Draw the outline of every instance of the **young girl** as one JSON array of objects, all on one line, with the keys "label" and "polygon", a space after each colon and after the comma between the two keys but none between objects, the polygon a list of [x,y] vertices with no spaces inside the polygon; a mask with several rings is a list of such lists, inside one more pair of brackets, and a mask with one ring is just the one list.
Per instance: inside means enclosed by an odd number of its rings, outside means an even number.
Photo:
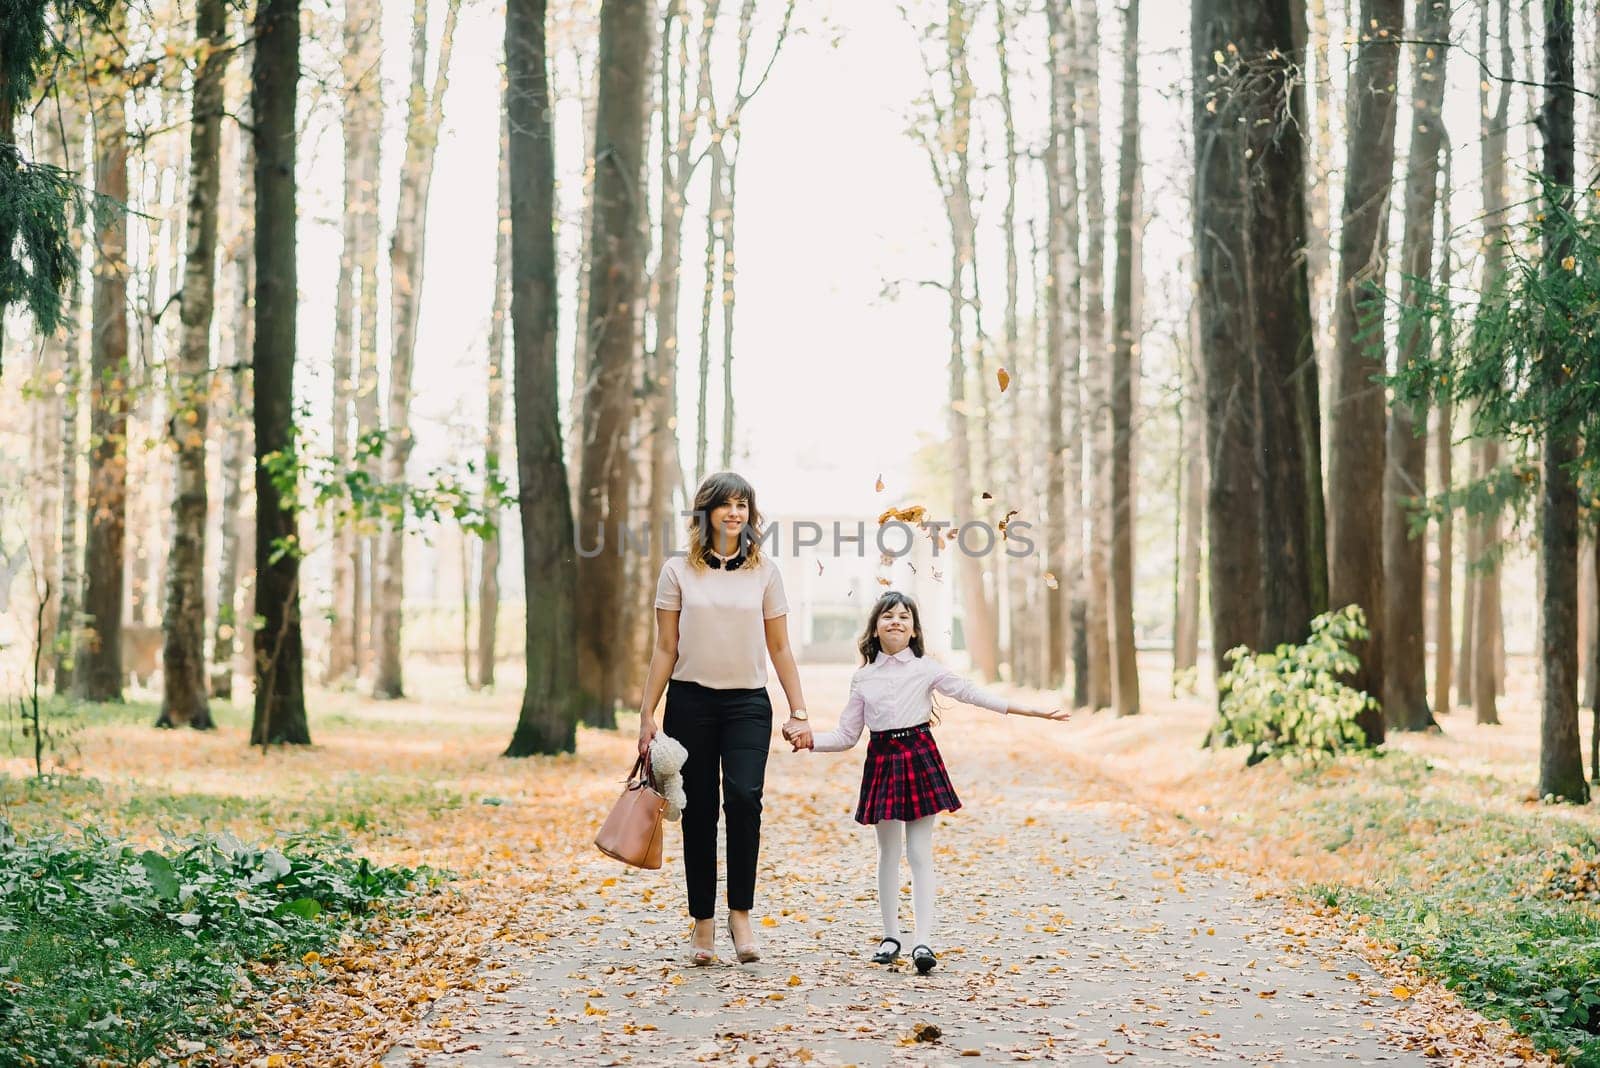
[{"label": "young girl", "polygon": [[856,744],[865,725],[871,733],[855,820],[875,827],[879,849],[878,888],[884,934],[872,962],[888,964],[900,959],[902,946],[898,921],[898,885],[902,835],[912,871],[915,928],[912,959],[919,974],[929,973],[938,960],[932,950],[935,886],[932,862],[932,834],[936,813],[961,808],[930,730],[933,692],[1000,713],[1066,720],[1069,712],[1018,706],[967,681],[924,654],[920,616],[913,598],[892,590],[883,594],[874,606],[857,647],[865,663],[852,677],[849,699],[836,730],[814,734],[804,724],[785,727],[784,736],[796,748],[824,752],[849,750]]}]

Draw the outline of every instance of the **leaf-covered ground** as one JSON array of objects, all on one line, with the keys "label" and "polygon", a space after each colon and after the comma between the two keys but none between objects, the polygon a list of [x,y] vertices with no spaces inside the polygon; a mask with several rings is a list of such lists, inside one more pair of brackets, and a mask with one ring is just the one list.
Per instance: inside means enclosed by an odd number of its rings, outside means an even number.
[{"label": "leaf-covered ground", "polygon": [[[72,738],[77,775],[45,788],[0,778],[0,812],[22,831],[87,820],[139,841],[209,827],[259,839],[305,829],[343,831],[373,861],[450,870],[459,877],[373,938],[292,964],[301,984],[238,1008],[239,1036],[207,1058],[262,1065],[452,1064],[738,1062],[882,1063],[891,1059],[1080,1059],[1127,1063],[1360,1062],[1518,1063],[1540,1059],[1529,1042],[1459,1005],[1422,952],[1391,953],[1394,930],[1349,922],[1359,904],[1327,889],[1378,896],[1401,875],[1425,883],[1441,831],[1397,802],[1440,793],[1485,815],[1593,829],[1588,814],[1529,809],[1509,781],[1526,760],[1526,733],[1461,731],[1419,743],[1435,760],[1345,763],[1311,778],[1274,765],[1241,771],[1239,753],[1199,753],[1206,705],[1149,698],[1138,721],[1080,714],[1064,726],[954,708],[937,731],[967,809],[944,820],[935,842],[941,875],[940,967],[927,979],[866,964],[877,937],[872,836],[851,821],[861,754],[792,756],[774,739],[759,904],[765,961],[690,970],[682,958],[686,932],[675,828],[663,872],[637,873],[597,855],[589,843],[631,759],[628,734],[582,731],[578,756],[517,762],[499,758],[515,715],[516,687],[464,698],[443,672],[413,672],[414,699],[382,705],[339,694],[316,694],[311,749],[256,752],[244,747],[244,714],[227,709],[215,734],[152,731],[153,709],[102,710]],[[848,669],[805,668],[809,702],[824,725],[842,702]],[[1475,837],[1457,825],[1464,863]]]}]

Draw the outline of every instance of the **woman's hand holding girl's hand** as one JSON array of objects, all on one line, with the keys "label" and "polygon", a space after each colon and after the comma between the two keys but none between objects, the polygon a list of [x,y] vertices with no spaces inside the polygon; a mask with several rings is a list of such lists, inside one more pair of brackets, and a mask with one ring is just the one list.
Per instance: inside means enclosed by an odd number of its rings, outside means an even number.
[{"label": "woman's hand holding girl's hand", "polygon": [[810,727],[798,727],[792,732],[786,732],[785,737],[791,744],[795,753],[803,749],[814,749],[814,737]]},{"label": "woman's hand holding girl's hand", "polygon": [[640,721],[638,748],[639,756],[647,755],[650,743],[658,729],[653,717],[648,715],[642,715]]}]

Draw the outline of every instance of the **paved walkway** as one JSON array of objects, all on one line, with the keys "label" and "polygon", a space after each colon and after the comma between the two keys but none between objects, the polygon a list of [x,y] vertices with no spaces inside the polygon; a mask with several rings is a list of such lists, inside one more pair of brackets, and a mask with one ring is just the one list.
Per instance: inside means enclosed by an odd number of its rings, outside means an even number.
[{"label": "paved walkway", "polygon": [[[940,876],[939,967],[927,977],[866,962],[878,939],[873,835],[851,820],[864,745],[843,755],[791,754],[778,738],[769,770],[759,905],[764,960],[738,966],[724,928],[717,947],[724,960],[709,968],[688,967],[676,827],[669,831],[667,864],[660,873],[633,872],[595,853],[577,872],[593,895],[553,914],[541,909],[488,965],[485,991],[448,996],[385,1065],[815,1064],[930,1064],[1046,1060],[1093,1064],[1429,1064],[1396,1044],[1395,1004],[1378,975],[1325,940],[1294,931],[1278,903],[1257,899],[1238,879],[1213,871],[1182,871],[1134,834],[1136,814],[1089,801],[1051,758],[1071,745],[1073,726],[999,717],[957,706],[936,731],[966,809],[943,820],[934,840]],[[822,726],[830,726],[849,672],[808,668],[808,696]],[[910,929],[909,885],[901,921]]]}]

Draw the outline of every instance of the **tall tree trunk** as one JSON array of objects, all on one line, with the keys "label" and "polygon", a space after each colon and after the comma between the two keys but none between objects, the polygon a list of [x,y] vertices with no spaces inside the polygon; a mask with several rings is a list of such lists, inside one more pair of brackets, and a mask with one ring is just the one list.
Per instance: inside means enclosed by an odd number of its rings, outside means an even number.
[{"label": "tall tree trunk", "polygon": [[[57,465],[54,496],[59,537],[54,570],[45,573],[54,580],[56,602],[52,633],[51,671],[56,695],[71,694],[79,599],[80,566],[77,505],[79,448],[79,411],[83,382],[81,336],[78,327],[82,306],[81,286],[70,286],[63,307],[63,322],[48,336],[55,353],[50,362],[59,379],[59,414],[53,419]],[[81,150],[82,114],[79,105],[64,92],[58,96],[56,113],[43,120],[48,129],[48,142],[58,154],[58,164],[68,171],[82,174],[82,161],[73,158]],[[81,227],[73,227],[72,246],[75,257],[82,257]]]},{"label": "tall tree trunk", "polygon": [[[1579,537],[1577,488],[1574,469],[1578,455],[1577,431],[1570,425],[1558,424],[1545,431],[1541,488],[1541,564],[1544,580],[1541,614],[1543,620],[1541,744],[1538,794],[1576,803],[1587,803],[1590,795],[1583,767],[1578,715],[1577,560]],[[1574,0],[1545,0],[1545,72],[1544,107],[1538,123],[1544,140],[1544,174],[1550,216],[1572,209],[1575,172]],[[1552,227],[1543,233],[1544,272],[1555,273],[1572,246],[1570,238]],[[1558,353],[1543,354],[1537,371],[1553,392],[1570,376]]]},{"label": "tall tree trunk", "polygon": [[[1467,523],[1467,537],[1461,571],[1461,641],[1456,648],[1456,703],[1463,708],[1472,708],[1472,683],[1477,632],[1478,578],[1472,569],[1475,561],[1483,555],[1482,545],[1478,544],[1478,531],[1480,524],[1470,519]],[[1467,451],[1467,471],[1469,478],[1478,478],[1478,442],[1473,440]]]},{"label": "tall tree trunk", "polygon": [[[995,4],[999,76],[1006,166],[1006,197],[1002,227],[1005,244],[1006,292],[1003,327],[1004,335],[1003,364],[1015,385],[1020,385],[1022,354],[1020,318],[1020,274],[1017,241],[1017,210],[1020,155],[1018,144],[1008,49],[1011,30],[1005,4]],[[996,629],[1003,618],[1008,625],[1004,659],[1009,666],[1009,680],[1015,685],[1023,684],[1026,636],[1030,631],[1025,605],[1027,597],[1027,561],[1004,554],[996,570],[1005,594],[1004,610],[996,613]],[[1001,466],[1002,485],[1008,490],[1008,500],[1025,500],[1028,479],[1025,465],[1032,450],[1027,444],[1029,426],[1020,391],[1012,395],[1010,410],[1006,414],[1009,428],[1008,443]]]},{"label": "tall tree trunk", "polygon": [[[632,384],[643,262],[639,223],[646,129],[646,93],[651,35],[649,8],[644,0],[602,0],[595,147],[595,204],[590,277],[590,362],[578,507],[579,531],[589,553],[579,560],[578,671],[587,706],[585,715],[596,727],[614,727],[621,675],[614,655],[625,618],[624,557],[619,550],[619,526],[628,522],[631,473],[628,452],[633,411]],[[594,551],[601,538],[607,539],[602,549]]]},{"label": "tall tree trunk", "polygon": [[[705,239],[704,280],[699,328],[696,425],[696,482],[703,480],[708,473],[709,433],[709,412],[708,403],[712,314],[715,292],[718,240],[717,217],[723,209],[723,149],[718,140],[709,147],[711,165]],[[708,84],[708,76],[702,75],[703,81]],[[713,113],[710,122],[716,123]]]},{"label": "tall tree trunk", "polygon": [[[351,210],[355,226],[355,261],[359,280],[356,304],[358,320],[354,411],[358,448],[356,468],[370,477],[378,477],[376,459],[364,445],[381,427],[378,338],[379,303],[378,266],[381,239],[380,200],[383,104],[379,72],[382,56],[381,9],[370,0],[364,0],[368,28],[360,40],[364,91],[358,95],[359,111],[357,134],[360,147],[358,196]],[[373,611],[377,581],[378,539],[371,535],[359,535],[348,548],[353,575],[349,602],[352,669],[359,675],[376,648],[377,613]]]},{"label": "tall tree trunk", "polygon": [[[1425,633],[1426,533],[1412,530],[1414,517],[1426,496],[1426,408],[1397,399],[1390,407],[1387,428],[1383,524],[1384,556],[1384,713],[1388,728],[1412,732],[1437,726],[1428,704]],[[1414,308],[1420,301],[1419,286],[1426,287],[1433,274],[1434,227],[1438,200],[1439,157],[1445,138],[1442,116],[1450,30],[1448,0],[1417,0],[1411,66],[1413,89],[1410,144],[1404,190],[1404,218],[1401,245],[1401,308]],[[1411,318],[1400,324],[1398,366],[1401,372],[1431,357],[1432,333],[1421,319]]]},{"label": "tall tree trunk", "polygon": [[1333,110],[1333,81],[1331,69],[1332,34],[1327,11],[1327,0],[1309,0],[1309,50],[1314,58],[1315,78],[1314,83],[1315,118],[1313,123],[1312,164],[1308,192],[1310,219],[1310,239],[1307,250],[1307,271],[1314,318],[1319,336],[1323,334],[1327,319],[1328,276],[1332,255],[1332,236],[1330,190],[1332,172],[1337,165],[1334,155],[1332,122]]},{"label": "tall tree trunk", "polygon": [[1081,429],[1086,442],[1087,518],[1086,583],[1081,589],[1086,614],[1088,665],[1088,706],[1095,709],[1111,706],[1113,695],[1110,621],[1108,616],[1111,509],[1111,431],[1109,414],[1110,366],[1106,330],[1104,285],[1106,224],[1101,136],[1099,55],[1100,41],[1097,0],[1078,0],[1077,115],[1083,155],[1083,224],[1085,231],[1082,289],[1084,416]]},{"label": "tall tree trunk", "polygon": [[[1190,9],[1196,170],[1193,190],[1198,313],[1209,478],[1206,509],[1213,671],[1219,677],[1227,668],[1226,652],[1238,646],[1258,646],[1263,616],[1262,486],[1257,457],[1258,373],[1253,354],[1247,240],[1251,223],[1250,178],[1242,127],[1258,105],[1248,97],[1253,81],[1232,72],[1229,63],[1243,64],[1264,49],[1252,21],[1256,6],[1247,0],[1197,0]],[[1242,54],[1230,62],[1224,48]]]},{"label": "tall tree trunk", "polygon": [[1589,643],[1584,650],[1584,703],[1589,706],[1589,782],[1600,782],[1600,533],[1589,539],[1589,576],[1591,580],[1589,590]]},{"label": "tall tree trunk", "polygon": [[[93,301],[93,328],[89,391],[91,443],[88,472],[83,595],[83,610],[88,631],[82,639],[75,662],[75,693],[80,699],[106,701],[122,700],[121,629],[124,599],[127,498],[128,412],[130,401],[127,301],[127,225],[128,175],[125,89],[114,74],[112,83],[104,86],[94,118],[96,155],[95,178],[96,195],[116,206],[101,216],[96,235]],[[126,21],[119,8],[114,8],[103,43],[119,39]]]},{"label": "tall tree trunk", "polygon": [[1061,411],[1067,422],[1064,484],[1070,494],[1063,513],[1067,532],[1064,585],[1067,591],[1065,628],[1072,665],[1074,706],[1083,707],[1090,704],[1090,671],[1088,650],[1085,547],[1081,531],[1085,469],[1085,401],[1083,385],[1085,338],[1081,313],[1085,270],[1080,253],[1084,223],[1081,208],[1082,195],[1077,180],[1078,138],[1074,116],[1078,110],[1076,77],[1072,67],[1078,52],[1079,26],[1070,2],[1063,5],[1061,21],[1065,31],[1062,80],[1063,120],[1072,129],[1064,142],[1061,161],[1062,185],[1062,209],[1065,221],[1062,314],[1068,322],[1064,336],[1064,405]]},{"label": "tall tree trunk", "polygon": [[[239,640],[239,620],[252,620],[254,612],[238,612],[241,561],[253,559],[253,548],[246,552],[243,545],[249,534],[241,518],[248,458],[252,453],[253,391],[251,387],[255,316],[253,310],[255,249],[253,234],[255,153],[253,139],[246,133],[239,135],[238,151],[237,194],[232,198],[234,227],[229,249],[233,274],[231,349],[227,369],[229,389],[219,463],[222,485],[219,531],[218,585],[211,671],[211,695],[221,700],[232,700],[236,647],[245,647]],[[246,122],[249,118],[248,94],[243,104]]]},{"label": "tall tree trunk", "polygon": [[[158,382],[162,370],[155,346],[154,310],[160,257],[157,225],[139,215],[154,217],[165,214],[159,198],[160,179],[150,177],[149,171],[160,172],[158,153],[140,153],[146,160],[130,172],[129,207],[136,207],[128,229],[129,258],[130,366],[125,460],[127,489],[124,508],[125,568],[125,622],[141,627],[149,626],[150,587],[149,556],[154,551],[155,533],[149,509],[150,491],[158,479],[151,451],[140,446],[156,437],[156,427],[161,424]],[[131,270],[131,261],[137,257],[146,263],[144,271]],[[143,255],[138,257],[132,250],[142,235]]]},{"label": "tall tree trunk", "polygon": [[[37,39],[6,43],[8,47],[0,55],[0,143],[9,149],[0,158],[0,183],[9,186],[20,169],[21,156],[10,151],[16,144],[16,119],[18,106],[26,100],[15,84],[26,75],[24,69],[13,70],[14,59],[23,58],[30,61],[41,49],[44,28],[41,24]],[[17,231],[17,221],[10,210],[0,215],[0,247],[9,251],[13,248]],[[0,303],[0,315],[2,317],[13,295],[9,291],[4,294],[4,303]],[[0,368],[3,368],[4,345],[0,343]]]},{"label": "tall tree trunk", "polygon": [[[240,620],[249,620],[254,613],[239,613],[240,561],[253,557],[253,551],[247,555],[243,550],[242,509],[245,486],[243,478],[252,449],[250,431],[252,407],[251,374],[244,360],[251,350],[252,341],[247,318],[238,326],[234,348],[237,363],[229,372],[230,389],[226,410],[226,430],[221,444],[220,463],[223,479],[219,535],[218,588],[211,663],[210,693],[214,699],[232,700],[235,650],[239,640]],[[250,288],[241,289],[240,305],[249,299]],[[246,255],[250,257],[250,243],[243,244]],[[253,272],[239,271],[247,280]]]},{"label": "tall tree trunk", "polygon": [[1197,668],[1200,613],[1202,528],[1205,521],[1206,428],[1199,334],[1199,302],[1197,296],[1191,299],[1188,336],[1189,343],[1184,354],[1182,412],[1182,446],[1183,450],[1180,518],[1181,548],[1179,557],[1177,602],[1174,629],[1174,675]]},{"label": "tall tree trunk", "polygon": [[506,16],[505,49],[510,136],[508,158],[511,235],[511,319],[514,362],[514,401],[526,619],[525,655],[527,679],[518,722],[505,755],[516,756],[574,751],[580,692],[575,667],[577,562],[560,423],[557,364],[558,284],[555,239],[554,149],[547,68],[545,0],[508,0]]},{"label": "tall tree trunk", "polygon": [[[1474,615],[1473,706],[1478,724],[1498,724],[1499,667],[1498,652],[1502,636],[1501,588],[1498,555],[1501,544],[1501,516],[1496,512],[1485,517],[1477,548],[1484,558],[1487,570],[1479,576]],[[1487,437],[1481,444],[1481,471],[1483,477],[1490,477],[1499,465],[1499,441]]]},{"label": "tall tree trunk", "polygon": [[263,0],[257,10],[253,92],[255,167],[255,324],[253,352],[256,478],[255,598],[262,626],[254,632],[256,683],[251,743],[310,744],[303,688],[303,653],[299,599],[300,548],[297,536],[296,477],[292,466],[275,479],[270,459],[294,448],[294,376],[296,357],[297,270],[296,100],[299,69],[299,0]]},{"label": "tall tree trunk", "polygon": [[[682,267],[682,235],[691,145],[698,122],[699,109],[690,105],[688,94],[689,49],[687,8],[683,0],[670,0],[664,13],[660,52],[661,134],[661,228],[660,251],[655,288],[655,349],[653,370],[646,400],[649,422],[649,492],[647,518],[650,525],[647,577],[658,575],[666,557],[666,542],[674,525],[673,489],[681,480],[676,422],[677,361],[680,349],[679,319]],[[653,624],[653,582],[647,580],[639,610]],[[675,25],[678,30],[675,102],[673,93],[672,37]]]},{"label": "tall tree trunk", "polygon": [[[1472,706],[1475,668],[1477,595],[1480,583],[1474,569],[1482,554],[1480,534],[1483,524],[1474,517],[1466,517],[1463,569],[1461,630],[1456,661],[1456,700],[1459,707],[1468,708]],[[1467,453],[1468,479],[1474,480],[1480,477],[1481,440],[1476,438],[1469,441]]]},{"label": "tall tree trunk", "polygon": [[722,373],[723,383],[722,470],[731,469],[733,465],[735,425],[735,393],[733,384],[734,328],[734,308],[736,275],[734,229],[736,159],[729,155],[723,168],[724,182],[723,205],[719,230],[721,272],[722,338],[723,352]]},{"label": "tall tree trunk", "polygon": [[[1449,714],[1454,680],[1454,573],[1455,559],[1453,510],[1445,509],[1439,519],[1437,549],[1439,562],[1435,606],[1435,670],[1434,707],[1437,714]],[[1450,198],[1453,191],[1452,149],[1445,140],[1439,200],[1440,238],[1438,278],[1440,288],[1448,294],[1452,283],[1451,219]],[[1436,419],[1435,451],[1437,482],[1442,493],[1454,486],[1454,405],[1447,397],[1440,404]],[[1438,343],[1443,351],[1453,344],[1450,325],[1445,323]]]},{"label": "tall tree trunk", "polygon": [[[928,150],[941,154],[934,166],[942,181],[952,242],[949,287],[950,358],[948,364],[949,398],[948,421],[953,461],[951,477],[953,522],[961,525],[972,519],[975,494],[973,432],[968,415],[965,308],[977,308],[979,282],[975,264],[976,227],[969,174],[973,89],[967,61],[969,20],[966,0],[947,0],[944,71],[950,94],[950,113],[941,117],[940,146]],[[994,614],[984,587],[981,557],[964,556],[955,564],[963,615],[965,643],[974,673],[985,679],[998,679],[997,649],[994,637]]]},{"label": "tall tree trunk", "polygon": [[[64,426],[69,408],[74,440],[76,436],[77,379],[79,375],[76,284],[62,292],[62,321],[52,329],[44,330],[35,373],[26,393],[32,422],[29,449],[29,499],[36,503],[30,514],[30,585],[39,597],[28,608],[37,621],[41,679],[49,679],[61,655],[58,637],[69,632],[60,629],[62,594],[77,563],[64,561],[62,543],[76,544],[76,442],[63,453]],[[45,161],[70,174],[82,170],[73,160],[79,153],[77,109],[58,88],[54,108],[40,107],[34,121]],[[81,227],[73,227],[70,241],[74,258],[81,257]]]},{"label": "tall tree trunk", "polygon": [[[1382,330],[1389,199],[1394,163],[1395,106],[1400,41],[1404,28],[1403,0],[1361,0],[1357,54],[1348,96],[1348,161],[1338,282],[1332,436],[1330,440],[1329,497],[1335,504],[1329,535],[1331,599],[1335,607],[1355,603],[1366,612],[1371,638],[1351,645],[1361,664],[1349,682],[1355,688],[1382,699],[1385,668],[1382,657],[1385,635],[1382,558],[1382,477],[1384,469],[1385,392],[1379,380],[1386,371]],[[1359,722],[1370,744],[1384,740],[1384,717],[1367,711]]]},{"label": "tall tree trunk", "polygon": [[[497,485],[501,478],[501,452],[504,441],[504,351],[510,287],[511,245],[509,166],[509,101],[503,101],[501,126],[494,294],[492,300],[489,340],[485,444],[485,501],[499,492]],[[498,574],[501,548],[500,524],[501,510],[495,507],[496,529],[483,538],[478,589],[477,663],[474,684],[481,688],[495,685],[497,631],[500,591]]]},{"label": "tall tree trunk", "polygon": [[[59,573],[57,584],[56,650],[53,665],[54,690],[59,697],[72,692],[73,667],[78,647],[77,643],[80,579],[77,518],[78,414],[83,383],[80,347],[76,330],[71,324],[78,318],[74,307],[62,346],[62,393],[60,473],[60,522]],[[73,304],[81,307],[81,299],[72,297]]]},{"label": "tall tree trunk", "polygon": [[[37,361],[25,391],[30,422],[26,489],[27,499],[33,502],[28,514],[27,553],[30,592],[34,594],[25,610],[39,627],[35,637],[41,650],[40,679],[47,678],[55,641],[55,591],[60,568],[57,546],[64,503],[60,486],[61,407],[55,391],[62,378],[65,330],[60,326],[43,337]],[[52,151],[48,161],[65,169],[62,155]],[[65,510],[74,511],[76,502],[67,501]]]},{"label": "tall tree trunk", "polygon": [[[1080,483],[1069,479],[1068,462],[1071,451],[1066,432],[1068,418],[1077,431],[1075,378],[1079,349],[1079,319],[1076,308],[1079,265],[1077,247],[1079,205],[1076,175],[1076,131],[1072,113],[1075,99],[1070,67],[1075,31],[1072,8],[1066,0],[1049,0],[1046,7],[1050,49],[1050,135],[1045,155],[1049,268],[1046,277],[1047,357],[1046,389],[1047,445],[1045,506],[1047,525],[1047,661],[1046,684],[1051,690],[1065,686],[1068,659],[1072,651],[1070,605],[1072,588],[1070,570],[1075,556],[1072,517],[1078,516],[1079,502],[1072,502],[1070,514],[1064,487]],[[1081,675],[1073,704],[1081,707],[1086,697]],[[1068,399],[1069,367],[1074,385],[1073,400]]]},{"label": "tall tree trunk", "polygon": [[714,133],[708,152],[710,156],[710,178],[707,184],[706,213],[706,287],[701,292],[701,320],[699,324],[699,362],[694,420],[694,481],[700,481],[707,476],[707,455],[710,451],[710,411],[707,401],[710,391],[710,314],[717,290],[717,217],[722,211],[722,137],[715,136],[717,128],[717,103],[712,92],[712,39],[717,28],[717,14],[721,0],[707,0],[701,15],[701,36],[699,40],[699,80],[694,101],[694,114],[704,118]]},{"label": "tall tree trunk", "polygon": [[[365,39],[379,30],[369,5],[361,0],[346,0],[341,61],[343,101],[343,194],[342,245],[336,290],[332,366],[333,388],[330,451],[337,466],[346,470],[354,463],[355,449],[351,437],[353,407],[360,385],[353,359],[356,343],[356,292],[362,221],[359,205],[365,196],[363,167],[369,133],[364,127],[372,109],[366,97],[382,92]],[[357,575],[359,568],[359,537],[352,522],[343,522],[335,532],[332,555],[330,627],[323,682],[336,683],[346,680],[356,669],[358,614],[355,610]]]},{"label": "tall tree trunk", "polygon": [[1140,331],[1135,318],[1135,262],[1140,253],[1134,229],[1134,217],[1140,202],[1138,0],[1125,0],[1124,13],[1122,116],[1119,156],[1119,188],[1116,212],[1116,255],[1113,312],[1114,351],[1112,355],[1110,391],[1111,441],[1110,621],[1114,706],[1118,716],[1134,715],[1141,709],[1133,614],[1133,515],[1132,474],[1134,353]]},{"label": "tall tree trunk", "polygon": [[1590,706],[1589,694],[1594,690],[1595,683],[1589,668],[1590,654],[1594,639],[1593,622],[1596,616],[1596,578],[1594,570],[1593,533],[1586,529],[1581,532],[1578,556],[1577,605],[1577,646],[1579,662],[1579,708]]},{"label": "tall tree trunk", "polygon": [[1329,605],[1322,481],[1322,411],[1307,266],[1306,148],[1290,131],[1306,128],[1306,96],[1296,71],[1303,68],[1307,33],[1305,14],[1296,4],[1260,15],[1259,31],[1270,44],[1263,53],[1241,62],[1239,72],[1257,109],[1244,125],[1246,160],[1250,160],[1251,219],[1248,246],[1251,324],[1259,403],[1258,454],[1262,480],[1261,526],[1264,558],[1275,561],[1271,576],[1263,575],[1260,649],[1305,638],[1310,620]]},{"label": "tall tree trunk", "polygon": [[[1049,450],[1035,447],[1024,453],[1024,497],[1033,517],[1030,538],[1035,550],[1017,561],[1020,593],[1015,604],[1015,633],[1022,635],[1023,654],[1019,682],[1031,689],[1045,689],[1048,683],[1050,627],[1039,623],[1051,615],[1045,604],[1051,593],[1043,577],[1049,557],[1046,475]],[[1022,424],[1018,433],[1034,444],[1050,441],[1049,426],[1059,418],[1060,408],[1051,408],[1048,387],[1051,356],[1048,299],[1052,283],[1045,279],[1051,268],[1048,247],[1048,219],[1030,218],[1028,223],[1030,289],[1034,307],[1026,322],[1026,380],[1034,384],[1020,396]],[[1046,540],[1045,552],[1038,552],[1039,540]]]},{"label": "tall tree trunk", "polygon": [[[1514,58],[1511,41],[1510,0],[1500,0],[1498,11],[1499,94],[1492,116],[1487,109],[1487,80],[1480,83],[1480,134],[1484,212],[1483,274],[1480,289],[1490,300],[1497,300],[1503,287],[1507,213],[1507,139]],[[1473,704],[1477,723],[1498,725],[1499,659],[1502,644],[1501,581],[1498,553],[1501,543],[1501,516],[1498,509],[1484,516],[1478,524],[1477,550],[1485,560],[1478,576],[1474,607]],[[1480,439],[1478,478],[1492,477],[1500,462],[1500,444],[1493,436]],[[1480,8],[1480,53],[1487,57],[1489,1],[1484,0]]]},{"label": "tall tree trunk", "polygon": [[[383,479],[392,487],[405,484],[407,463],[414,443],[409,420],[418,323],[422,296],[428,202],[455,31],[461,0],[446,0],[446,13],[430,92],[427,77],[428,0],[415,0],[412,24],[412,58],[406,141],[390,257],[392,339]],[[374,603],[380,619],[373,697],[392,700],[404,696],[402,629],[404,595],[405,515],[400,511],[379,538],[379,558]]]},{"label": "tall tree trunk", "polygon": [[1306,251],[1308,245],[1304,145],[1294,131],[1306,127],[1304,90],[1295,72],[1303,65],[1304,33],[1291,4],[1277,7],[1261,23],[1263,54],[1243,70],[1257,108],[1245,124],[1252,196],[1248,262],[1254,357],[1258,375],[1260,431],[1257,449],[1264,480],[1261,510],[1264,570],[1260,649],[1304,639],[1310,619],[1328,608],[1326,538],[1322,480],[1319,378],[1314,348]]},{"label": "tall tree trunk", "polygon": [[164,699],[157,725],[211,729],[205,651],[205,599],[204,578],[207,516],[206,445],[211,384],[210,335],[214,310],[220,176],[220,142],[227,60],[227,9],[225,0],[202,0],[196,14],[196,37],[203,49],[195,77],[189,164],[188,238],[181,307],[182,336],[177,381],[173,387],[169,431],[176,456],[176,491],[172,505],[174,532],[168,560],[163,653]]},{"label": "tall tree trunk", "polygon": [[592,276],[594,207],[595,141],[598,94],[598,61],[592,66],[588,86],[583,85],[581,58],[575,64],[583,106],[584,152],[584,171],[575,323],[574,358],[568,413],[568,455],[574,459],[568,470],[570,499],[578,497],[585,419],[584,410],[588,400],[589,378],[593,340],[590,336],[590,280]]}]

